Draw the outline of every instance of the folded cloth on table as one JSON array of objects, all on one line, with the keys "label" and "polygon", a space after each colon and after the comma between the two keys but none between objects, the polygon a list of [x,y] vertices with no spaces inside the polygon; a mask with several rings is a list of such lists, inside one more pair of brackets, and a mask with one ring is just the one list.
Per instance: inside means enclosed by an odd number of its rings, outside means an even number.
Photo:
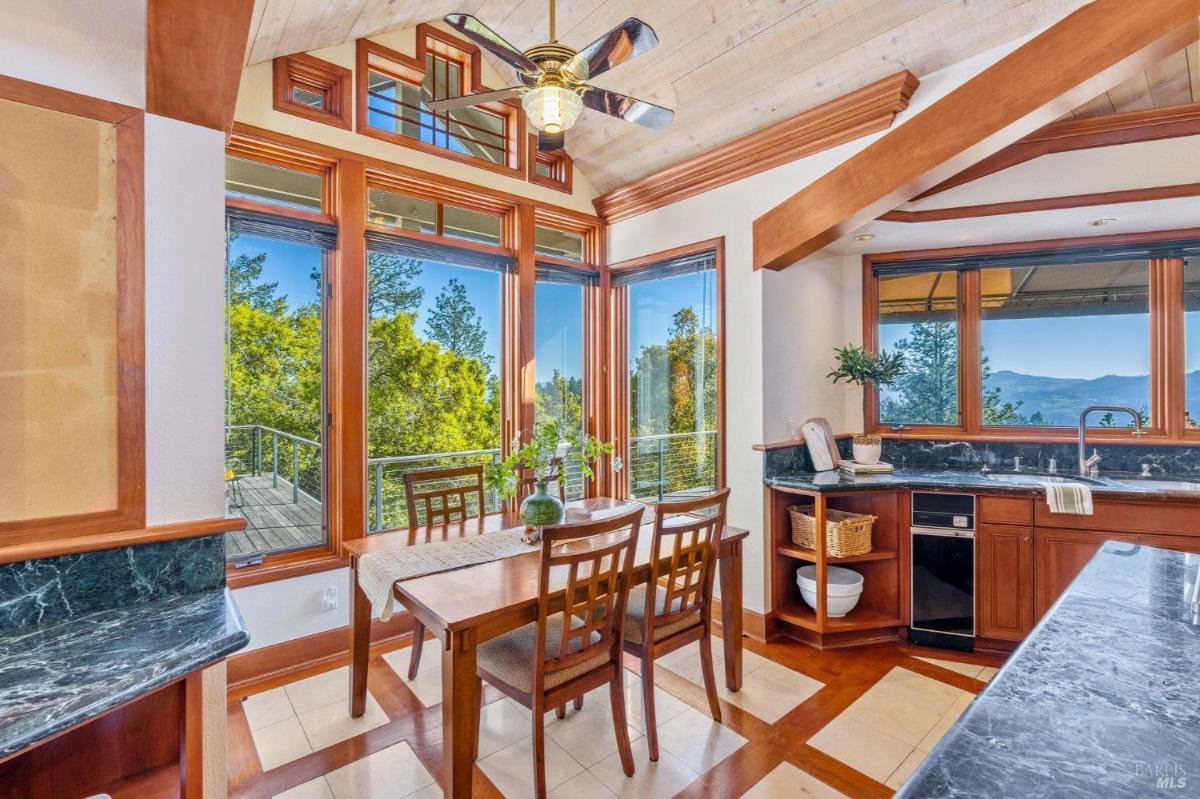
[{"label": "folded cloth on table", "polygon": [[1068,482],[1044,482],[1040,484],[1045,489],[1047,502],[1051,513],[1062,514],[1093,515],[1092,493],[1090,487],[1082,483]]},{"label": "folded cloth on table", "polygon": [[370,602],[373,614],[383,621],[389,620],[394,611],[394,584],[399,581],[498,560],[540,550],[541,544],[527,544],[522,540],[525,530],[518,529],[416,545],[392,551],[368,553],[361,556],[358,565],[358,582]]}]

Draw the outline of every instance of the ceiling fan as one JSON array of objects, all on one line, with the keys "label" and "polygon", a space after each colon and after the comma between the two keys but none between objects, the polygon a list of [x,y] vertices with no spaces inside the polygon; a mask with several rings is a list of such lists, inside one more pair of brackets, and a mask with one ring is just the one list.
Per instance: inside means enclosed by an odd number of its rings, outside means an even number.
[{"label": "ceiling fan", "polygon": [[578,52],[556,41],[555,0],[549,0],[549,41],[521,52],[471,14],[449,14],[443,21],[486,50],[515,68],[523,85],[429,102],[428,109],[437,114],[481,103],[520,97],[530,123],[538,132],[538,150],[551,151],[562,148],[566,131],[573,126],[581,111],[585,107],[657,130],[665,128],[673,119],[673,111],[648,102],[590,85],[587,81],[653,48],[658,42],[655,32],[641,20],[630,18]]}]

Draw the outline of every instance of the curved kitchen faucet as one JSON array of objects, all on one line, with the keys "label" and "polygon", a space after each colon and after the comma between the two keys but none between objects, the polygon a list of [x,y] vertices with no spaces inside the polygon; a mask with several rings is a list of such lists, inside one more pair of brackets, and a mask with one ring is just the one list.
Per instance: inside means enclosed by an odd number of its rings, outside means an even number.
[{"label": "curved kitchen faucet", "polygon": [[1089,414],[1096,411],[1117,412],[1128,413],[1133,419],[1135,428],[1131,435],[1138,436],[1146,435],[1141,426],[1141,418],[1139,413],[1131,407],[1125,406],[1095,405],[1086,407],[1080,414],[1078,426],[1078,461],[1079,475],[1088,476],[1101,460],[1101,456],[1094,450],[1091,457],[1086,457],[1086,422]]}]

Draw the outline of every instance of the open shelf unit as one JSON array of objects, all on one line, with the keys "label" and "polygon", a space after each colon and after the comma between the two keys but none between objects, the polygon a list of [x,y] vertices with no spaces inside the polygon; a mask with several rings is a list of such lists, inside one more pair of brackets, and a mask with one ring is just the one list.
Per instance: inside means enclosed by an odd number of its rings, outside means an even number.
[{"label": "open shelf unit", "polygon": [[[909,497],[906,491],[858,493],[819,493],[773,487],[768,490],[768,508],[774,558],[773,583],[774,616],[780,631],[823,647],[862,643],[895,637],[908,622],[907,602],[902,599],[908,596],[908,541],[906,521],[909,517]],[[872,551],[859,556],[835,557],[826,555],[824,537],[819,537],[817,550],[800,547],[792,542],[789,506],[808,505],[876,516],[872,532]],[[805,603],[796,582],[796,570],[806,564],[817,564],[819,585],[824,583],[825,568],[836,565],[851,568],[864,576],[864,590],[855,608],[843,618],[834,618],[816,611]]]}]

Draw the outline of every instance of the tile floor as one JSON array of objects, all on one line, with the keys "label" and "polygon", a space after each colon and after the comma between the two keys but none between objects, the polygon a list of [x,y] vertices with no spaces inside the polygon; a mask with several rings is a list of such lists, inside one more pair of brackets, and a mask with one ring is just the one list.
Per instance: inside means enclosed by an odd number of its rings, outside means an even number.
[{"label": "tile floor", "polygon": [[[898,644],[824,653],[790,641],[744,650],[742,690],[730,693],[724,686],[720,640],[713,647],[725,723],[712,721],[703,690],[698,643],[659,659],[655,695],[660,757],[656,764],[649,761],[639,675],[627,670],[625,683],[628,732],[634,753],[635,775],[627,779],[620,766],[606,687],[587,695],[582,711],[569,710],[565,720],[546,714],[546,772],[549,797],[598,797],[743,796],[752,798],[886,796],[902,784],[974,698],[971,690],[995,675],[998,658],[944,659]],[[387,686],[369,695],[366,715],[352,720],[345,711],[347,672],[343,667],[250,696],[230,718],[249,734],[230,741],[250,740],[260,770],[231,784],[231,797],[273,797],[277,799],[418,799],[442,795],[428,760],[440,745],[441,664],[437,656],[424,657],[417,680],[407,680],[408,648],[381,655]],[[513,700],[488,691],[482,712],[477,774],[507,798],[532,796],[531,713]],[[808,701],[850,674],[863,685],[854,700],[825,711],[825,703]],[[805,768],[804,745],[833,760],[833,766]],[[403,741],[387,733],[389,728],[414,728]],[[770,748],[767,756],[747,750],[752,740]],[[410,691],[417,702],[397,703],[396,692]],[[354,746],[331,747],[354,738]]]}]

